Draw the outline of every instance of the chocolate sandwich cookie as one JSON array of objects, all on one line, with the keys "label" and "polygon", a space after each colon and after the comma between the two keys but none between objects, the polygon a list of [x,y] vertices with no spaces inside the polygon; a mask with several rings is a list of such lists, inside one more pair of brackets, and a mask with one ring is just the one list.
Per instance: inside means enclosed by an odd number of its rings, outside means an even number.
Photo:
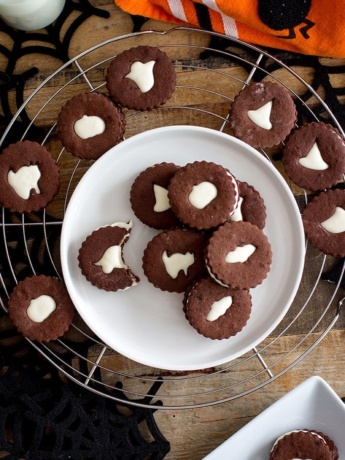
[{"label": "chocolate sandwich cookie", "polygon": [[278,438],[271,449],[269,460],[286,460],[297,459],[324,460],[339,460],[339,455],[338,450],[334,442],[326,435],[324,433],[312,430],[306,430],[295,430],[287,433]]},{"label": "chocolate sandwich cookie", "polygon": [[92,232],[83,242],[79,250],[78,259],[80,269],[82,273],[91,284],[100,289],[107,291],[122,291],[136,285],[140,280],[125,263],[123,255],[123,248],[129,237],[132,226],[132,222],[127,223],[123,222],[118,222],[111,225],[101,227]]},{"label": "chocolate sandwich cookie", "polygon": [[285,146],[283,150],[283,165],[288,175],[292,181],[300,187],[314,191],[326,189],[337,183],[342,177],[345,172],[345,145],[344,140],[337,129],[328,124],[312,122],[301,126],[293,131],[288,138]]},{"label": "chocolate sandwich cookie", "polygon": [[182,293],[206,272],[206,269],[203,256],[206,239],[202,233],[189,229],[170,229],[162,232],[157,235],[148,243],[143,255],[143,269],[148,281],[158,288],[164,291]]},{"label": "chocolate sandwich cookie", "polygon": [[174,66],[166,54],[156,47],[146,46],[138,46],[138,47],[127,50],[116,56],[110,64],[106,76],[106,86],[111,98],[123,107],[130,109],[141,111],[154,109],[164,104],[171,96],[175,89],[176,81],[176,74]]},{"label": "chocolate sandwich cookie", "polygon": [[59,190],[60,182],[59,168],[48,150],[43,146],[35,142],[26,140],[12,144],[3,150],[0,156],[0,204],[6,208],[13,212],[26,212],[37,211],[45,207],[52,200]]},{"label": "chocolate sandwich cookie", "polygon": [[262,148],[271,147],[278,144],[285,139],[292,129],[296,121],[296,107],[290,93],[283,87],[275,83],[267,81],[252,83],[240,91],[233,101],[229,114],[229,123],[235,137],[240,139],[252,146],[258,148]]},{"label": "chocolate sandwich cookie", "polygon": [[171,179],[168,189],[168,196],[172,210],[183,223],[190,227],[198,229],[209,229],[214,228],[223,223],[229,218],[236,208],[238,201],[238,187],[237,182],[233,175],[225,168],[212,162],[201,161],[188,164],[178,170]]},{"label": "chocolate sandwich cookie", "polygon": [[130,201],[132,209],[139,220],[150,227],[157,229],[167,229],[179,225],[180,223],[175,214],[172,212],[168,197],[168,187],[171,179],[179,167],[173,163],[160,163],[152,166],[141,172],[136,178],[132,185],[130,192]]},{"label": "chocolate sandwich cookie", "polygon": [[59,279],[48,276],[42,275],[34,275],[23,280],[13,289],[8,302],[8,314],[17,330],[31,340],[48,342],[62,336],[68,329],[72,323],[75,311],[74,306],[64,285]]},{"label": "chocolate sandwich cookie", "polygon": [[225,339],[235,335],[242,330],[250,317],[252,305],[251,296],[248,290],[243,289],[239,290],[221,286],[220,284],[208,277],[197,282],[192,286],[185,297],[184,303],[185,307],[185,316],[193,328],[206,337],[215,340]]},{"label": "chocolate sandwich cookie", "polygon": [[266,208],[263,199],[257,190],[252,186],[245,182],[238,181],[239,193],[239,197],[238,204],[234,212],[230,217],[230,221],[244,221],[249,222],[255,225],[262,230],[265,226],[266,218]]},{"label": "chocolate sandwich cookie", "polygon": [[336,189],[323,192],[311,199],[306,206],[303,212],[302,219],[306,236],[312,245],[324,253],[336,257],[345,257],[345,190]]},{"label": "chocolate sandwich cookie", "polygon": [[121,108],[114,104],[109,98],[102,94],[87,92],[75,96],[65,103],[58,114],[57,123],[57,134],[62,144],[69,153],[79,158],[89,160],[96,160],[111,148],[120,142],[123,138],[125,130],[125,118]]},{"label": "chocolate sandwich cookie", "polygon": [[272,253],[271,246],[267,237],[259,228],[248,222],[238,221],[240,222],[227,222],[217,229],[209,240],[205,252],[206,264],[209,272],[214,280],[225,286],[240,289],[248,289],[253,288],[260,284],[266,278],[271,266],[272,258]]}]

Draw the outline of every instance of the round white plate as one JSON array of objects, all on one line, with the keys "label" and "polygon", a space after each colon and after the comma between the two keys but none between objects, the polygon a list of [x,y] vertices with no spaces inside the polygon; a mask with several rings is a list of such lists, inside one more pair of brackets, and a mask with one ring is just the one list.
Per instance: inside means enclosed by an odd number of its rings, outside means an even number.
[{"label": "round white plate", "polygon": [[[171,370],[197,370],[223,364],[247,352],[263,340],[277,326],[291,305],[299,285],[303,270],[305,245],[303,228],[299,210],[291,192],[281,175],[269,161],[253,148],[231,136],[211,129],[189,126],[173,126],[150,130],[124,141],[113,148],[94,163],[79,182],[70,200],[63,222],[61,238],[61,260],[64,279],[70,295],[79,313],[87,325],[110,347],[131,359],[152,367]],[[182,310],[182,295],[163,292],[153,287],[147,280],[142,269],[142,255],[148,241],[158,232],[142,224],[134,215],[130,207],[129,196],[131,184],[139,173],[153,164],[163,162],[173,162],[181,166],[191,162],[200,160],[212,161],[226,167],[241,181],[246,181],[258,190],[265,202],[267,214],[265,232],[272,246],[273,260],[270,273],[262,284],[251,291],[253,304],[251,317],[243,330],[234,337],[224,340],[210,340],[197,333],[188,323]],[[79,249],[85,237],[98,227],[120,221],[134,222],[131,234],[124,248],[124,261],[141,280],[139,284],[124,292],[105,292],[91,285],[80,272],[77,259]]]}]

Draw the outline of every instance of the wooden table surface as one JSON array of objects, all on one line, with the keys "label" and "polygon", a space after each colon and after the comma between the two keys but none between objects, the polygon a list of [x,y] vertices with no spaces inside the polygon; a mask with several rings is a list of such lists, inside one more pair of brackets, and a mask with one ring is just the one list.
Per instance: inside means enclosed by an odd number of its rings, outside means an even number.
[{"label": "wooden table surface", "polygon": [[[200,459],[240,429],[261,412],[307,378],[317,375],[325,379],[340,397],[345,397],[345,324],[343,312],[317,347],[300,360],[300,355],[318,340],[335,316],[338,302],[344,295],[344,291],[339,289],[325,318],[311,331],[313,326],[327,304],[334,288],[330,283],[320,282],[310,311],[284,334],[277,338],[265,360],[278,363],[272,371],[275,378],[269,384],[250,392],[250,385],[241,384],[237,390],[220,394],[228,401],[196,408],[158,410],[154,416],[162,433],[171,442],[171,450],[166,459]],[[198,124],[219,130],[219,120],[201,113],[197,119],[194,111],[177,112],[172,107],[179,105],[216,112],[225,118],[229,105],[223,100],[219,101],[205,91],[193,97],[187,87],[204,85],[204,88],[222,92],[224,83],[222,74],[235,76],[228,94],[237,94],[247,76],[242,67],[211,56],[205,60],[200,60],[200,47],[208,46],[210,38],[207,34],[187,31],[181,31],[173,34],[147,35],[115,43],[112,48],[114,55],[121,50],[143,43],[164,47],[171,58],[177,66],[178,83],[187,88],[178,91],[167,103],[167,111],[161,112],[157,121],[157,113],[147,113],[127,125],[126,138],[160,124],[177,124],[176,117],[179,113],[178,124]],[[82,24],[72,38],[69,51],[71,58],[106,40],[129,33],[134,29],[131,17],[116,7],[111,0],[93,0],[91,4],[111,13],[108,19],[93,16]],[[86,84],[77,79],[55,98],[56,102],[36,122],[46,129],[53,125],[63,100],[83,90]],[[68,67],[49,82],[29,104],[29,115],[34,114],[57,88],[73,77],[73,69]],[[26,83],[25,92],[26,98],[47,77],[62,65],[59,59],[38,55],[35,64],[41,71]],[[305,299],[316,279],[315,268],[320,266],[323,256],[312,249],[308,249],[308,258],[300,294]],[[233,382],[240,382],[259,370],[263,365],[256,360],[220,375],[218,380],[226,376]],[[108,47],[102,47],[96,52],[88,54],[81,59],[84,69],[108,57]],[[182,391],[201,390],[190,380],[183,380],[164,384],[165,391],[175,391],[179,384]],[[57,219],[63,218],[64,190],[48,209],[50,214]],[[129,364],[118,355],[108,351],[105,358],[110,366],[125,367]],[[148,19],[141,29],[162,31],[174,26]],[[298,92],[302,86],[287,72],[281,72],[280,79]],[[93,83],[102,83],[108,63],[106,62],[92,73]],[[27,56],[18,61],[15,72],[20,73],[32,65]],[[75,164],[72,160],[65,159],[62,165],[66,180]],[[295,68],[307,82],[312,78],[313,68]],[[345,86],[345,75],[338,74],[333,77],[333,85],[341,87]],[[53,152],[59,152],[61,147],[57,139],[53,136],[49,146]],[[201,69],[207,65],[219,70],[219,79]],[[147,372],[133,362],[131,371],[138,377]],[[218,384],[217,378],[212,377],[207,387],[200,389],[205,391],[217,388]],[[187,405],[208,400],[197,396],[185,399]],[[344,64],[344,60],[324,59],[320,61],[331,65]],[[296,314],[296,308],[292,307],[286,319],[288,325]],[[287,372],[280,372],[296,359],[298,362]],[[291,186],[297,198],[302,194],[298,187]],[[155,374],[170,378],[169,373],[157,370]],[[4,69],[6,64],[0,56],[0,70]],[[8,45],[10,38],[4,35],[1,39]],[[245,393],[236,398],[236,391]],[[269,377],[265,371],[262,381]],[[326,266],[335,262],[327,260]],[[172,39],[175,45],[169,48]]]}]

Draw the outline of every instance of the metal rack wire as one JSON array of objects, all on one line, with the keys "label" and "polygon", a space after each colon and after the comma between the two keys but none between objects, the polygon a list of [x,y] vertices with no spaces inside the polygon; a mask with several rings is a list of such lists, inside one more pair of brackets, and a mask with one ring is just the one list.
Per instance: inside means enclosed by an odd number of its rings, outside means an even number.
[{"label": "metal rack wire", "polygon": [[[61,375],[94,392],[116,401],[147,408],[177,409],[208,406],[241,397],[270,383],[289,370],[313,350],[337,322],[343,301],[339,294],[340,281],[333,285],[323,283],[320,278],[327,264],[327,257],[320,255],[306,245],[306,264],[312,264],[311,276],[301,281],[311,287],[305,299],[299,291],[293,304],[283,321],[270,336],[248,354],[217,368],[185,373],[169,373],[139,365],[119,355],[104,344],[82,323],[73,323],[72,334],[79,338],[64,337],[52,343],[37,343],[29,341],[42,355],[61,371]],[[27,139],[34,124],[43,124],[46,112],[58,110],[64,100],[70,97],[70,85],[75,82],[80,90],[104,91],[104,70],[119,48],[148,43],[159,38],[169,39],[158,45],[172,56],[175,49],[193,46],[198,53],[206,53],[217,61],[217,66],[208,66],[208,59],[200,59],[195,63],[175,61],[177,73],[177,97],[179,91],[188,92],[191,102],[187,105],[167,105],[149,113],[131,112],[126,113],[127,137],[140,132],[140,117],[149,116],[153,127],[165,125],[165,111],[179,111],[178,124],[197,124],[227,132],[227,113],[236,92],[259,75],[273,79],[286,87],[295,99],[299,112],[299,123],[304,119],[319,120],[312,108],[317,104],[344,136],[342,128],[330,110],[313,88],[283,62],[255,47],[236,40],[227,39],[228,46],[221,50],[207,46],[193,45],[175,40],[180,32],[203,35],[208,38],[224,38],[218,34],[182,27],[178,27],[165,31],[147,31],[120,36],[93,47],[72,59],[47,78],[27,99],[17,112],[0,141],[1,146],[23,110],[37,105],[36,101],[42,101],[23,137]],[[37,216],[35,221],[30,220],[24,215],[12,217],[2,208],[1,224],[5,255],[10,275],[10,287],[0,272],[0,303],[4,311],[11,287],[18,283],[18,262],[11,259],[8,235],[12,228],[19,232],[24,246],[24,257],[32,273],[36,273],[29,234],[36,230],[42,233],[43,244],[50,271],[62,278],[56,242],[52,243],[49,234],[52,227],[59,233],[63,220],[63,214],[74,188],[90,164],[73,158],[62,149],[56,155],[56,161],[63,167],[67,164],[67,185],[58,198],[62,203],[61,216],[50,216],[48,210]],[[280,347],[285,334],[292,333],[302,320],[313,312],[313,326],[287,351]],[[69,75],[68,81],[57,90],[51,91],[53,78],[64,72]],[[54,123],[42,139],[42,144],[49,146],[50,141],[56,135]],[[190,85],[188,73],[200,70],[200,86]],[[321,307],[314,309],[320,290],[326,291],[327,299]],[[211,74],[218,81],[213,89],[201,82]],[[244,76],[239,76],[230,70],[238,65],[245,69]],[[83,59],[86,55],[96,62],[84,69]],[[268,159],[272,161],[272,151],[261,151]],[[281,80],[281,72],[288,76],[288,85]],[[272,62],[274,70],[268,70],[267,62]],[[308,92],[308,102],[303,96]]]}]

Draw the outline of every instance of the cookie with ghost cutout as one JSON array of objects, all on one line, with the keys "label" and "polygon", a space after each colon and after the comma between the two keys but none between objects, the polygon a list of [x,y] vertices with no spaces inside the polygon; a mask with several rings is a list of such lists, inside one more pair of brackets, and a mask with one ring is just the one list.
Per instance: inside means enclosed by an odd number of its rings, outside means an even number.
[{"label": "cookie with ghost cutout", "polygon": [[171,180],[168,189],[168,196],[171,207],[176,216],[187,226],[201,230],[215,228],[226,221],[232,214],[237,206],[238,200],[238,185],[235,177],[231,174],[229,170],[213,162],[201,161],[196,161],[187,164],[179,169],[174,175]]},{"label": "cookie with ghost cutout", "polygon": [[126,124],[124,115],[120,107],[103,94],[94,92],[86,92],[74,96],[70,99],[61,107],[57,120],[57,134],[62,144],[69,153],[79,158],[89,160],[96,160],[106,152],[123,140]]},{"label": "cookie with ghost cutout", "polygon": [[295,129],[289,136],[283,150],[283,165],[287,174],[294,183],[301,187],[312,191],[323,190],[336,184],[342,177],[345,172],[345,143],[343,138],[338,130],[330,125],[322,122],[312,122],[303,125]]},{"label": "cookie with ghost cutout", "polygon": [[345,190],[337,189],[321,192],[310,200],[303,211],[302,219],[306,236],[312,245],[324,253],[336,257],[345,257]]},{"label": "cookie with ghost cutout", "polygon": [[183,293],[190,286],[196,282],[199,278],[206,274],[206,269],[204,261],[204,249],[206,242],[206,238],[202,233],[195,230],[187,229],[177,228],[163,231],[153,237],[148,243],[144,251],[142,262],[144,273],[151,284],[163,291]]},{"label": "cookie with ghost cutout", "polygon": [[124,246],[130,236],[133,223],[117,222],[115,224],[103,226],[93,231],[83,242],[79,250],[78,259],[79,266],[83,275],[93,286],[106,291],[124,291],[138,284],[140,280],[126,264],[123,253]]},{"label": "cookie with ghost cutout", "polygon": [[37,211],[45,207],[51,201],[58,192],[60,184],[60,175],[58,166],[48,150],[43,146],[33,141],[23,140],[10,145],[1,152],[0,157],[0,204],[6,208],[13,212],[28,212]]},{"label": "cookie with ghost cutout", "polygon": [[277,145],[284,140],[291,131],[295,124],[297,116],[296,106],[288,90],[276,83],[268,81],[263,81],[250,84],[240,91],[234,99],[229,112],[229,124],[233,132],[234,136],[242,140],[248,144],[256,148],[268,148]]},{"label": "cookie with ghost cutout", "polygon": [[132,209],[138,219],[145,224],[151,227],[159,230],[166,229],[180,225],[179,221],[171,209],[170,203],[168,197],[168,187],[171,179],[180,166],[173,163],[169,163],[163,162],[149,167],[142,171],[135,179],[132,184],[130,192],[130,201]]},{"label": "cookie with ghost cutout", "polygon": [[50,276],[40,275],[34,275],[23,279],[13,290],[10,295],[8,302],[8,314],[14,325],[18,331],[31,340],[47,342],[62,336],[69,329],[74,317],[75,309],[65,286],[59,279]]},{"label": "cookie with ghost cutout", "polygon": [[252,299],[249,290],[243,289],[240,290],[222,286],[210,277],[206,277],[196,282],[186,293],[184,297],[184,310],[186,318],[194,329],[200,334],[208,338],[215,340],[220,340],[229,338],[234,336],[244,328],[247,323],[251,313],[252,307]]},{"label": "cookie with ghost cutout", "polygon": [[272,261],[272,252],[271,245],[267,237],[261,229],[249,222],[240,221],[238,222],[227,222],[221,226],[214,232],[209,240],[205,250],[205,256],[207,268],[213,279],[222,285],[238,289],[248,289],[253,288],[262,283],[267,276],[270,270]]},{"label": "cookie with ghost cutout", "polygon": [[113,59],[108,68],[106,76],[106,86],[110,97],[123,107],[130,109],[141,111],[154,109],[164,104],[172,95],[176,86],[176,74],[174,66],[168,56],[157,47],[147,46],[139,46],[125,51],[119,54]]}]

